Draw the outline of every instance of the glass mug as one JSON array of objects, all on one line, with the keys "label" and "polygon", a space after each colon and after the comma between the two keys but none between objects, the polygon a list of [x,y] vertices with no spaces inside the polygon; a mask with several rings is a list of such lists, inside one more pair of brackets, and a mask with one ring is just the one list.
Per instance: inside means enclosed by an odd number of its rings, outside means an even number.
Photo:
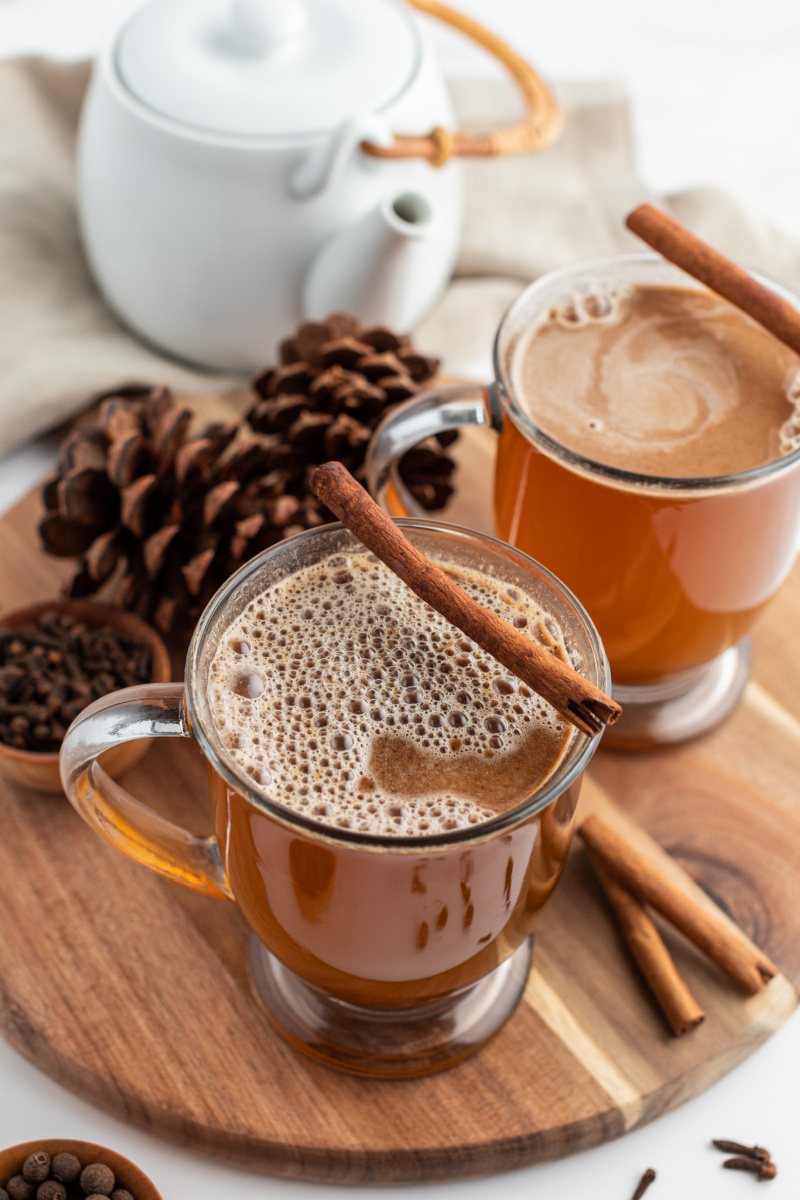
[{"label": "glass mug", "polygon": [[[576,730],[553,775],[514,808],[481,825],[428,836],[390,837],[326,825],[281,805],[279,796],[266,798],[227,754],[211,717],[205,686],[216,647],[236,617],[257,597],[269,608],[269,586],[307,566],[343,553],[354,556],[368,551],[338,523],[295,535],[255,557],[228,580],[208,605],[196,629],[187,656],[185,684],[145,685],[110,694],[88,707],[68,729],[61,755],[62,780],[71,803],[95,830],[130,857],[173,880],[210,895],[235,900],[251,927],[251,977],[274,1023],[290,1043],[330,1065],[364,1075],[399,1077],[425,1074],[452,1065],[479,1048],[509,1017],[523,993],[531,961],[533,921],[558,880],[570,843],[581,778],[598,742]],[[490,537],[428,521],[403,520],[404,531],[415,545],[434,558],[481,569],[536,598],[561,624],[567,645],[582,654],[586,675],[604,690],[609,686],[607,662],[598,635],[580,604],[549,572],[523,554]],[[207,761],[215,837],[197,837],[165,819],[111,780],[96,758],[117,742],[156,736],[196,738]]]},{"label": "glass mug", "polygon": [[[632,750],[677,742],[709,730],[727,716],[738,701],[750,671],[748,630],[788,574],[795,558],[800,507],[800,451],[739,474],[694,479],[647,476],[604,465],[578,455],[540,430],[519,403],[512,380],[512,363],[520,342],[556,306],[596,285],[654,284],[703,290],[701,285],[656,255],[645,252],[584,261],[542,277],[522,293],[500,324],[494,347],[494,381],[486,388],[458,386],[430,390],[398,407],[379,427],[366,464],[372,494],[394,515],[422,511],[404,487],[395,466],[399,458],[423,438],[464,426],[493,427],[499,434],[495,481],[495,514],[498,536],[546,564],[582,601],[603,639],[614,681],[613,696],[624,706],[620,720],[605,732],[604,745]],[[759,277],[770,289],[800,308],[800,299],[773,282]]]}]

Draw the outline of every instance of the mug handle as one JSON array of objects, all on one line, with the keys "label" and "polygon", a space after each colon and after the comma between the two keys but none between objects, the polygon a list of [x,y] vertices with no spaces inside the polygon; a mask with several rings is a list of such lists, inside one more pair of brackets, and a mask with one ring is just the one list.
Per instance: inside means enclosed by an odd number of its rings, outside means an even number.
[{"label": "mug handle", "polygon": [[366,477],[370,493],[391,516],[408,516],[429,519],[430,515],[413,497],[403,483],[398,470],[398,462],[406,452],[427,438],[449,431],[472,427],[490,428],[502,432],[503,416],[495,385],[460,384],[432,388],[400,404],[381,422],[371,440],[365,464]]},{"label": "mug handle", "polygon": [[105,696],[88,706],[68,728],[61,748],[60,765],[63,786],[73,807],[98,834],[133,860],[185,886],[216,897],[233,899],[216,838],[195,835],[155,812],[112,779],[97,760],[100,753],[119,743],[149,737],[192,737],[185,711],[183,683],[137,685]]}]

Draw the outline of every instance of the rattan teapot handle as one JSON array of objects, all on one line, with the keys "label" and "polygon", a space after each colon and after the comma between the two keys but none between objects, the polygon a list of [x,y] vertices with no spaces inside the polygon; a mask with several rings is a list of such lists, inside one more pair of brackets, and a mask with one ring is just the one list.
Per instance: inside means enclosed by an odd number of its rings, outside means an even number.
[{"label": "rattan teapot handle", "polygon": [[362,143],[361,150],[373,156],[386,159],[424,157],[435,167],[444,166],[452,156],[479,157],[493,157],[537,151],[551,144],[560,133],[563,123],[563,115],[549,88],[533,68],[499,38],[468,17],[435,0],[408,0],[414,8],[438,19],[467,35],[494,55],[508,70],[519,86],[526,100],[527,112],[523,120],[509,127],[487,134],[476,135],[437,127],[425,136],[395,135],[394,145],[385,147],[369,142]]}]

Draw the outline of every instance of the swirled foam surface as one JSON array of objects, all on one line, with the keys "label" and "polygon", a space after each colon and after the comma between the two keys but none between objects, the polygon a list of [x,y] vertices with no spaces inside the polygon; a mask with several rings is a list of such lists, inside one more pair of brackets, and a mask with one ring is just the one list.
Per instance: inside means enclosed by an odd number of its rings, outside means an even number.
[{"label": "swirled foam surface", "polygon": [[673,287],[637,286],[616,292],[599,286],[595,292],[575,297],[553,309],[519,346],[511,370],[518,402],[542,430],[563,445],[592,460],[643,474],[688,478],[724,475],[754,468],[800,447],[800,358],[743,313],[710,293]]},{"label": "swirled foam surface", "polygon": [[[278,583],[249,605],[222,637],[210,668],[208,691],[212,715],[226,754],[261,792],[298,812],[329,825],[383,835],[422,836],[477,825],[526,798],[551,775],[562,758],[574,731],[548,704],[427,605],[372,555],[355,552],[303,570]],[[582,667],[577,651],[566,646],[559,624],[530,597],[478,571],[440,564],[473,598],[566,661]]]}]

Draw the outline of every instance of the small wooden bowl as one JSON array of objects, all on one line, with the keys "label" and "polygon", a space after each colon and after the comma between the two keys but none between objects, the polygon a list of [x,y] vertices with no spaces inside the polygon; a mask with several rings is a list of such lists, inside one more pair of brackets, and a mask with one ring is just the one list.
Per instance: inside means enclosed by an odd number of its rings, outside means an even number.
[{"label": "small wooden bowl", "polygon": [[[92,627],[111,626],[121,634],[149,646],[151,651],[151,682],[163,683],[171,679],[170,658],[166,647],[154,629],[136,615],[121,609],[80,600],[54,600],[19,609],[0,616],[0,632],[17,629],[29,621],[34,621],[44,614],[66,614]],[[22,750],[0,742],[0,774],[27,787],[46,792],[58,792],[62,790],[59,768],[59,753]],[[120,744],[105,752],[99,761],[112,776],[122,774],[136,763],[149,748],[150,740],[144,739]]]},{"label": "small wooden bowl", "polygon": [[43,1139],[14,1146],[0,1152],[0,1187],[4,1186],[7,1181],[20,1173],[25,1160],[35,1151],[45,1151],[51,1158],[60,1153],[70,1153],[75,1155],[84,1167],[95,1162],[105,1163],[112,1169],[116,1177],[116,1187],[127,1189],[138,1200],[163,1200],[157,1189],[139,1168],[121,1155],[107,1148],[80,1140],[58,1139]]}]

